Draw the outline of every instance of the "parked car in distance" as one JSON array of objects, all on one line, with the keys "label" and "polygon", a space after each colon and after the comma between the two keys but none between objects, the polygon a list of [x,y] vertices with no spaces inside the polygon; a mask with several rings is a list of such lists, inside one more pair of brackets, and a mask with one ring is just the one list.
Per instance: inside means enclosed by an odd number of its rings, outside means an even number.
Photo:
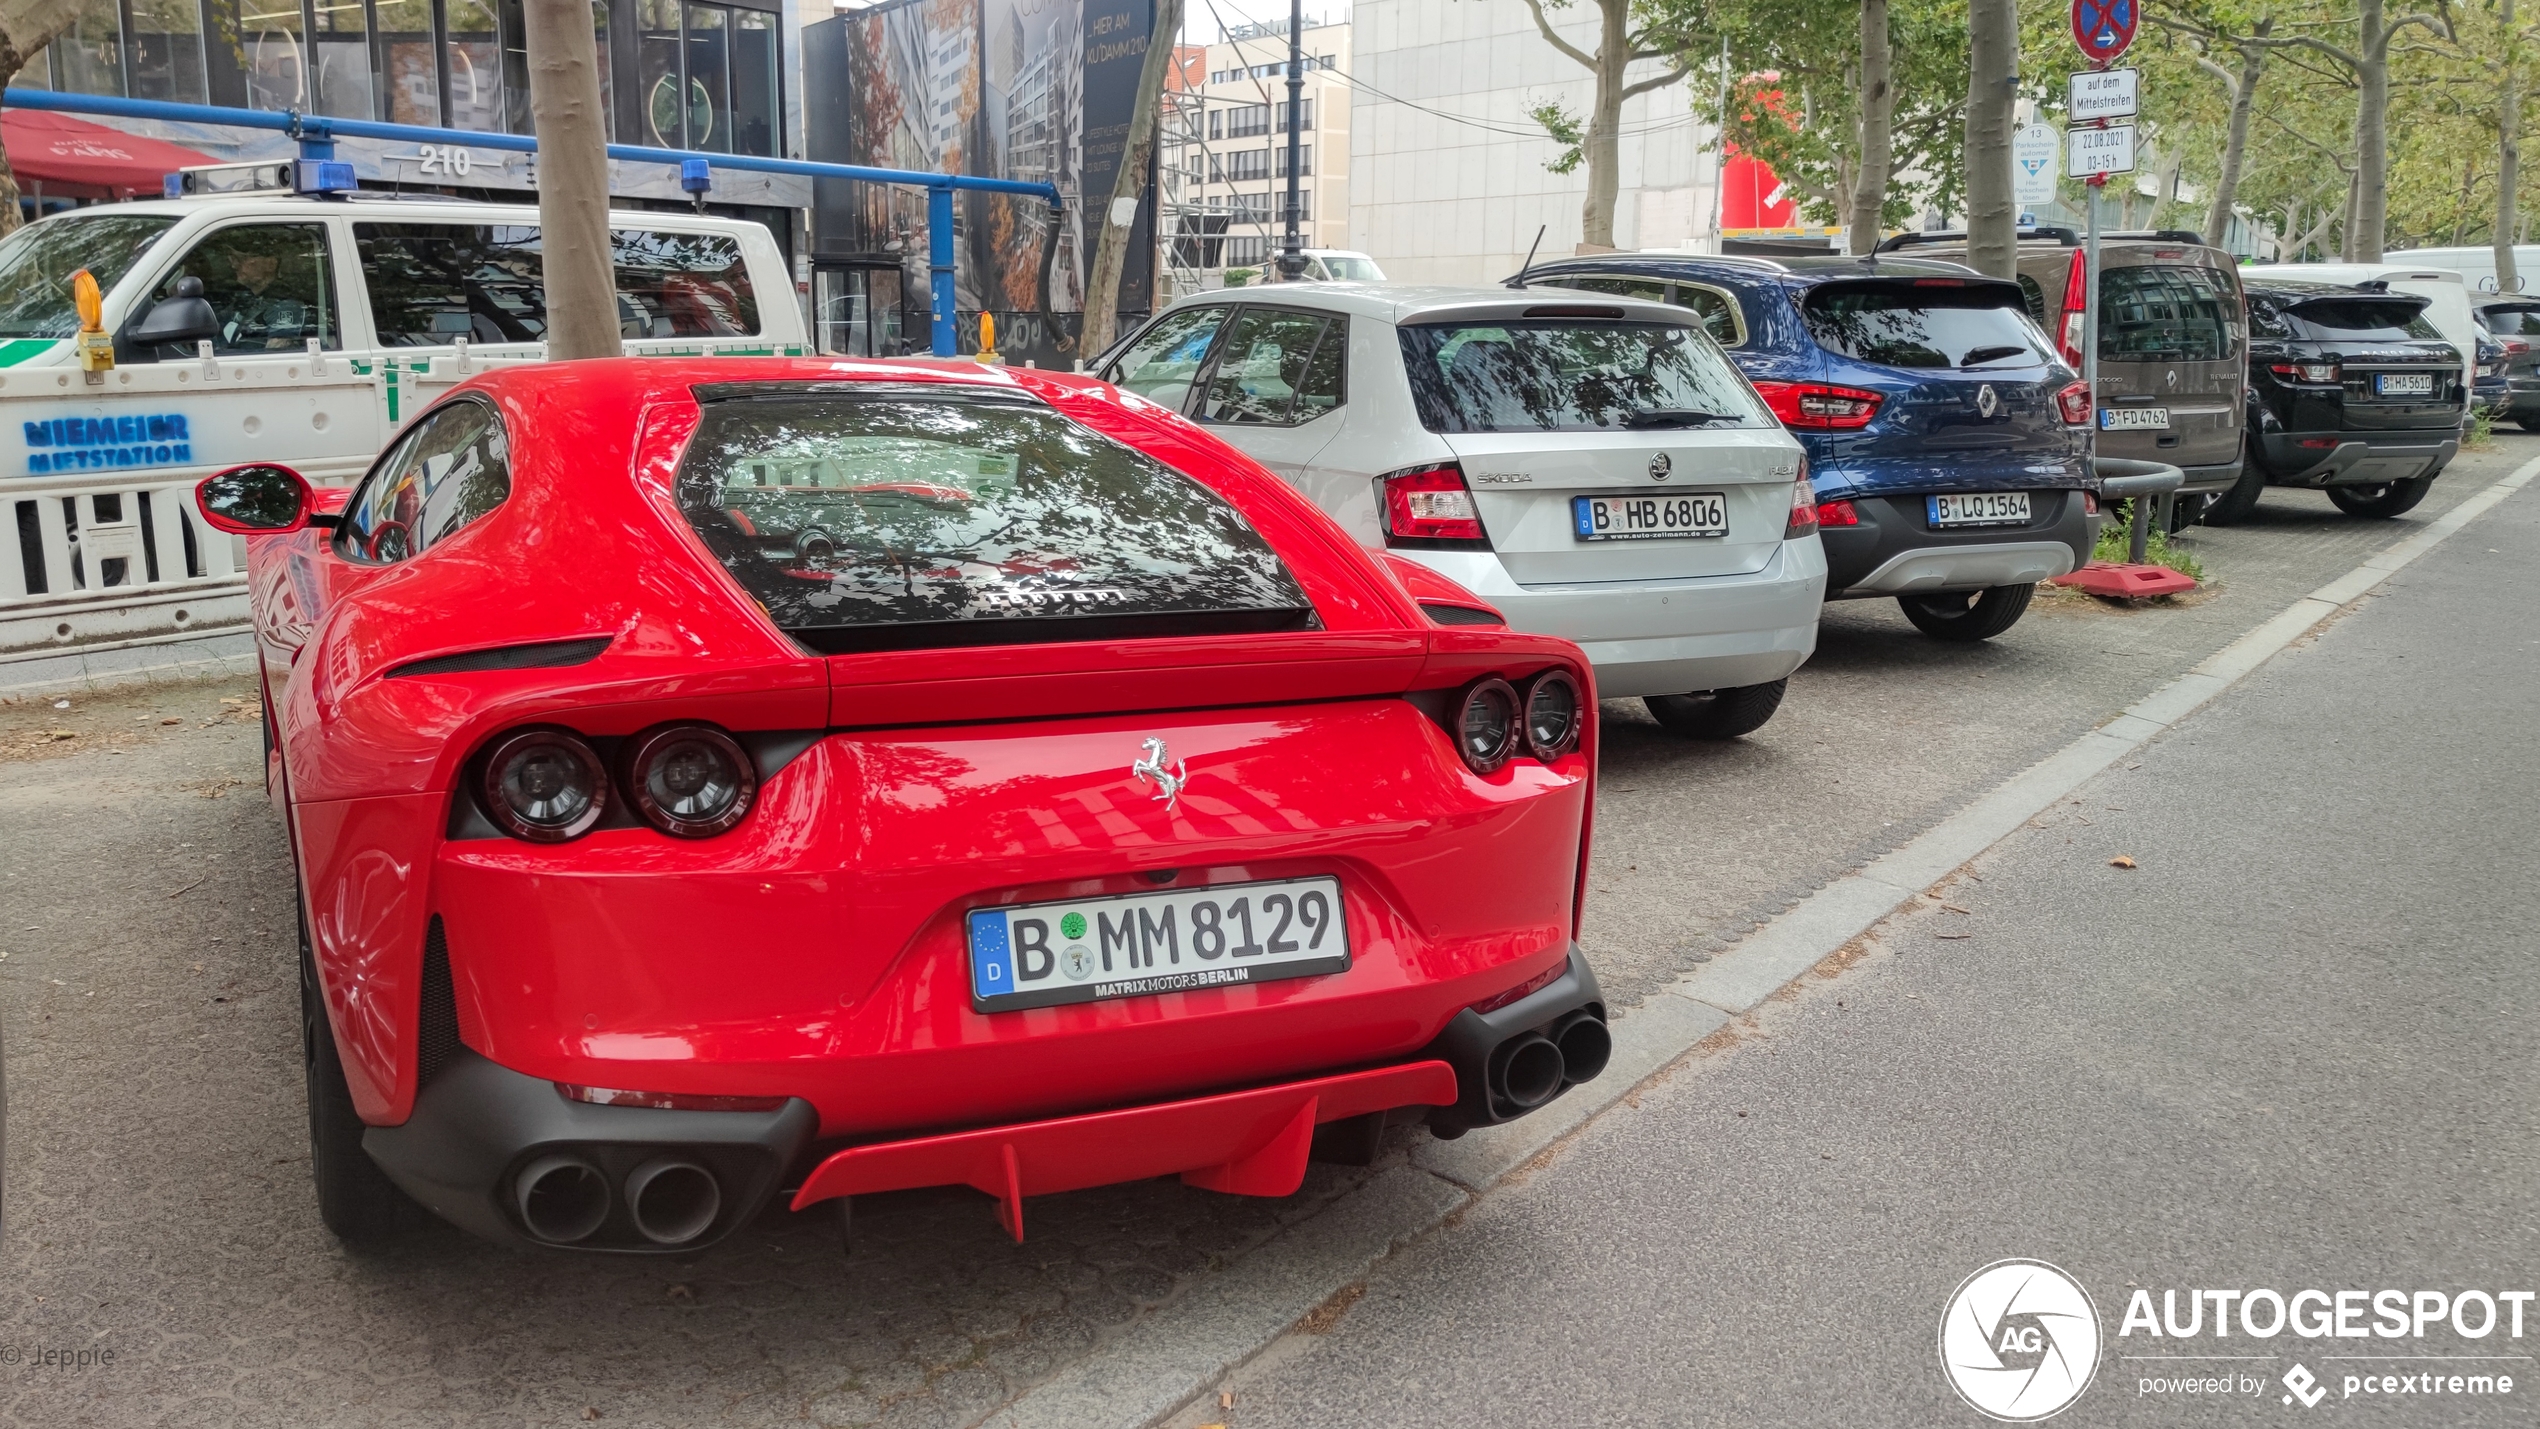
[{"label": "parked car in distance", "polygon": [[2476,305],[2475,314],[2480,327],[2503,345],[2502,374],[2504,393],[2490,409],[2494,420],[2518,422],[2526,431],[2540,431],[2540,297],[2487,298]]},{"label": "parked car in distance", "polygon": [[1916,626],[1939,639],[1982,640],[2001,633],[2021,618],[2039,581],[2067,573],[2088,560],[2097,530],[2096,481],[2086,459],[2087,393],[2030,318],[2017,285],[1983,277],[1958,264],[1915,258],[1761,258],[1639,253],[1556,260],[1528,270],[1529,281],[1692,309],[1807,452],[1832,599],[1893,597]]},{"label": "parked car in distance", "polygon": [[2342,512],[2369,519],[2396,516],[2416,506],[2460,448],[2465,398],[2460,350],[2442,337],[2425,315],[2430,300],[2420,294],[2271,277],[2246,279],[2250,330],[2249,464],[2257,480],[2243,483],[2209,509],[2205,518],[2220,525],[2246,518],[2264,484],[2322,490]]},{"label": "parked car in distance", "polygon": [[[2246,375],[2239,285],[2234,257],[2183,230],[2102,233],[2096,456],[2178,465],[2186,477],[2171,508],[2173,529],[2190,524],[2210,498],[2230,489],[2241,476]],[[2086,265],[2081,235],[2069,228],[2020,229],[2017,278],[2031,314],[2055,340],[2065,364],[2078,372],[2084,368]],[[1964,233],[1904,233],[1883,241],[1879,251],[1965,262]]]},{"label": "parked car in distance", "polygon": [[2463,391],[2475,382],[2473,369],[2477,334],[2481,330],[2472,308],[2472,294],[2461,273],[2447,266],[2429,266],[2410,260],[2386,260],[2379,264],[2301,263],[2245,266],[2240,272],[2244,283],[2266,280],[2338,284],[2421,296],[2429,300],[2423,316],[2441,339],[2453,345],[2459,355]]},{"label": "parked car in distance", "polygon": [[[570,1250],[687,1255],[732,1234],[782,1194],[792,1208],[897,1188],[967,1183],[994,1197],[1019,1240],[1026,1196],[1169,1174],[1222,1193],[1290,1195],[1313,1154],[1366,1163],[1388,1121],[1425,1119],[1443,1137],[1525,1114],[1602,1069],[1606,1008],[1576,940],[1596,751],[1590,667],[1569,641],[1512,631],[1433,572],[1411,567],[1419,593],[1256,463],[1088,377],[935,363],[632,359],[514,368],[470,379],[418,416],[341,504],[278,464],[231,467],[197,487],[206,520],[247,538],[273,797],[288,811],[301,911],[302,1012],[314,1174],[324,1223],[356,1244],[395,1233],[418,1204],[487,1238]],[[777,538],[819,521],[825,545]]]},{"label": "parked car in distance", "polygon": [[2511,391],[2507,373],[2510,351],[2505,341],[2487,333],[2481,333],[2477,340],[2476,378],[2470,404],[2472,410],[2498,420],[2497,414],[2510,403]]},{"label": "parked car in distance", "polygon": [[2540,244],[2517,244],[2513,250],[2517,273],[2516,284],[2509,289],[2500,287],[2494,246],[2487,244],[2469,246],[2411,249],[2384,252],[2383,263],[2408,265],[2418,269],[2438,269],[2458,272],[2473,300],[2501,297],[2540,297]]},{"label": "parked car in distance", "polygon": [[1184,298],[1153,318],[1099,370],[1122,388],[1187,417],[1291,481],[1357,539],[1446,576],[1502,613],[1510,627],[1576,639],[1593,662],[1600,696],[1641,696],[1662,726],[1695,738],[1735,738],[1763,725],[1780,703],[1789,676],[1813,650],[1826,576],[1801,450],[1688,313],[1662,304],[1557,291],[1302,284]]}]

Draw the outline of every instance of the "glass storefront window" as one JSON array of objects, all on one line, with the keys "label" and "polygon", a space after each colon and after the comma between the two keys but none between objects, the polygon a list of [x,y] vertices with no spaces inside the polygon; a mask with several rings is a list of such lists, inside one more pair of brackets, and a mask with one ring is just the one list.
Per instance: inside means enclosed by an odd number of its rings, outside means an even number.
[{"label": "glass storefront window", "polygon": [[478,132],[502,132],[505,128],[500,48],[494,13],[488,0],[446,0],[448,87],[450,108],[449,127]]},{"label": "glass storefront window", "polygon": [[118,0],[89,0],[71,29],[48,47],[53,57],[53,86],[65,92],[120,96],[126,94],[121,57],[122,26]]},{"label": "glass storefront window", "polygon": [[375,117],[367,19],[363,0],[315,0],[312,64],[315,72],[317,111],[331,116],[369,119]]},{"label": "glass storefront window", "polygon": [[389,122],[439,127],[441,114],[430,0],[376,0],[377,23],[380,30],[383,76],[388,92]]},{"label": "glass storefront window", "polygon": [[780,132],[778,46],[775,17],[758,11],[734,11],[734,29],[731,36],[731,77],[733,124],[733,153],[774,157],[777,153],[777,136]]},{"label": "glass storefront window", "polygon": [[132,0],[133,31],[131,39],[132,90],[134,97],[188,103],[205,102],[205,84],[202,11],[195,0]]},{"label": "glass storefront window", "polygon": [[638,0],[640,89],[639,105],[644,132],[636,142],[675,148],[688,147],[682,118],[687,106],[682,97],[681,18],[679,0]]},{"label": "glass storefront window", "polygon": [[732,148],[730,92],[728,69],[728,12],[717,5],[686,4],[685,8],[689,147],[710,152],[730,152]]},{"label": "glass storefront window", "polygon": [[307,108],[307,81],[302,13],[296,0],[241,0],[239,37],[247,83],[247,104],[252,108],[275,110]]}]

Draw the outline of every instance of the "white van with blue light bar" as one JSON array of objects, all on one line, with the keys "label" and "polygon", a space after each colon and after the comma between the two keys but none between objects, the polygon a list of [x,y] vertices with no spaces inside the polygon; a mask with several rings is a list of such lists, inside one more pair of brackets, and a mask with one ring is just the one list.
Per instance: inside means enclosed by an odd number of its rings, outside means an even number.
[{"label": "white van with blue light bar", "polygon": [[[0,239],[0,507],[0,528],[20,535],[0,559],[0,651],[61,639],[128,638],[224,622],[241,601],[229,539],[195,527],[185,491],[210,470],[255,460],[288,463],[319,485],[351,483],[404,421],[453,385],[489,367],[545,360],[545,307],[537,208],[350,191],[350,166],[333,160],[214,165],[169,176],[170,199],[89,207],[50,216]],[[628,355],[803,355],[809,348],[792,280],[772,233],[753,221],[618,209],[612,213],[617,300]],[[105,626],[95,598],[116,586],[133,588]],[[82,606],[74,633],[45,608],[76,595]],[[83,270],[98,286],[85,303],[73,291]]]}]

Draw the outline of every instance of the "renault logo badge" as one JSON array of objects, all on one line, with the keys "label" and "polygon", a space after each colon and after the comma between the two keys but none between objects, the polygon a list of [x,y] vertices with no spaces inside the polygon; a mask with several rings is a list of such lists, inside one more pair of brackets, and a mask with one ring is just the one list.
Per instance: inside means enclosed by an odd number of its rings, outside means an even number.
[{"label": "renault logo badge", "polygon": [[1648,465],[1648,471],[1652,480],[1662,482],[1669,479],[1672,468],[1671,458],[1665,453],[1659,453],[1651,458]]},{"label": "renault logo badge", "polygon": [[1976,403],[1980,416],[1989,420],[1996,415],[2000,407],[2000,401],[1995,389],[1990,383],[1981,386]]}]

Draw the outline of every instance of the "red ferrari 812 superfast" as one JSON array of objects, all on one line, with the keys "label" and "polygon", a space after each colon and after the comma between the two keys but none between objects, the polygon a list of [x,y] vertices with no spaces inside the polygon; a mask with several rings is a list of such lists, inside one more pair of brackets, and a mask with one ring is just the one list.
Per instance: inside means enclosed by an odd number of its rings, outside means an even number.
[{"label": "red ferrari 812 superfast", "polygon": [[197,503],[220,529],[246,534],[267,716],[269,790],[287,818],[301,895],[308,1100],[320,1213],[349,1242],[391,1233],[421,1206],[487,1237],[600,1252],[693,1252],[786,1198],[792,1208],[897,1188],[967,1184],[992,1197],[1019,1238],[1026,1196],[1166,1174],[1228,1194],[1292,1194],[1311,1156],[1365,1160],[1390,1122],[1451,1135],[1526,1113],[1601,1070],[1609,1049],[1603,1000],[1576,943],[1593,787],[1594,689],[1574,645],[1508,630],[1489,606],[1420,567],[1365,550],[1270,473],[1181,417],[1085,377],[953,363],[629,359],[520,367],[477,376],[416,417],[350,493],[317,492],[282,466],[240,466],[204,480]]}]

